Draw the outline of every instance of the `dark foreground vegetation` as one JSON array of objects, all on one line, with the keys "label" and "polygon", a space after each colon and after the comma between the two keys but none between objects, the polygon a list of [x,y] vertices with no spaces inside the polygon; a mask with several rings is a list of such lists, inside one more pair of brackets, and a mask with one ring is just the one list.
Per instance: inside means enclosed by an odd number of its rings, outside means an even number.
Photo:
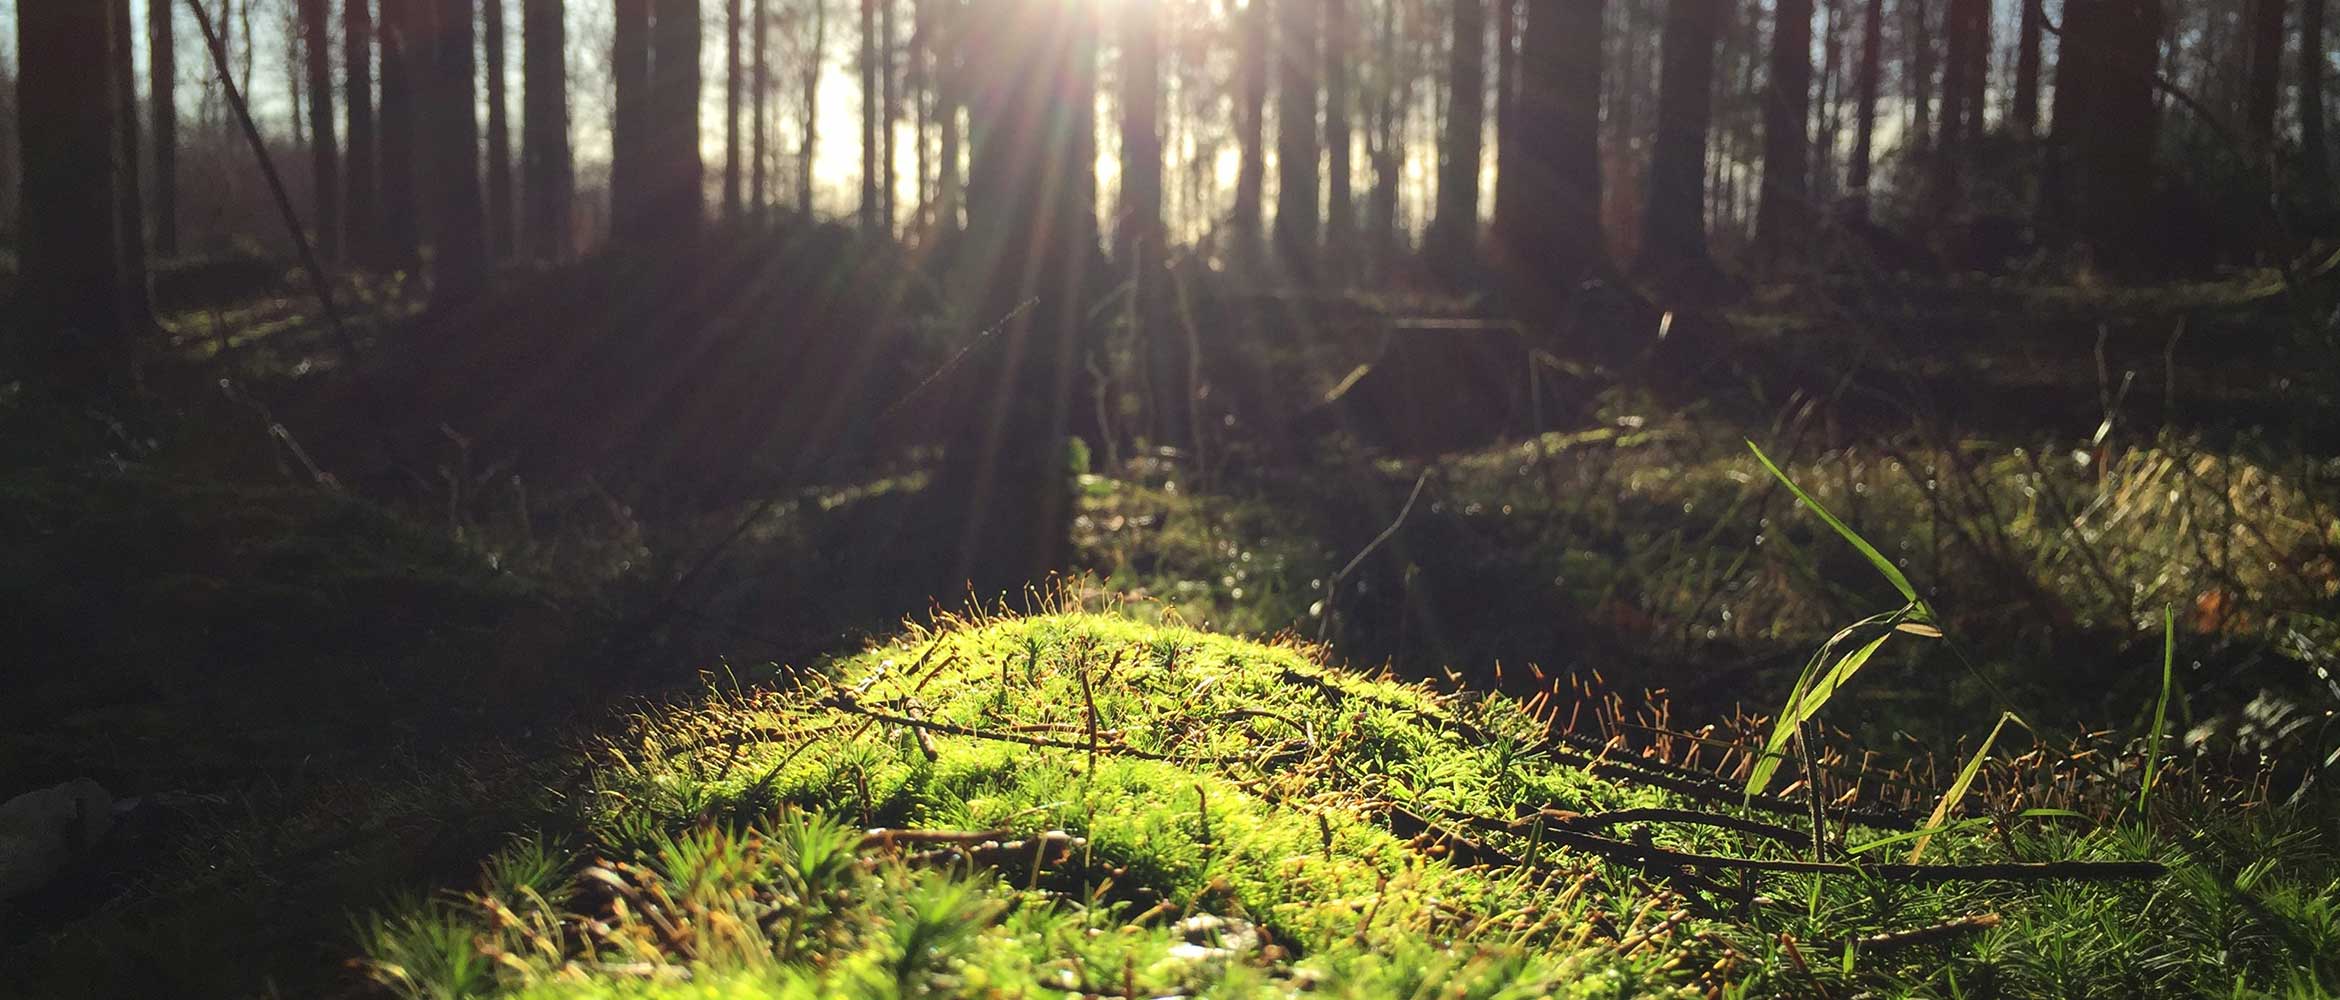
[{"label": "dark foreground vegetation", "polygon": [[[764,0],[521,0],[0,0],[12,17],[0,357],[0,995],[38,997],[2335,997],[2340,974],[2340,229],[2326,164],[2323,2],[1600,0],[1252,0],[1246,4]],[[820,92],[847,68],[861,118],[854,172]]]}]

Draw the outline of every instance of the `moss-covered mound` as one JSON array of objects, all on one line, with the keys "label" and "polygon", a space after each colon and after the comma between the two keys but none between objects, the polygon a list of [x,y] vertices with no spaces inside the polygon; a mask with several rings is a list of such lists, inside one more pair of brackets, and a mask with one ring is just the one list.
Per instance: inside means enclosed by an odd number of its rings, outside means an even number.
[{"label": "moss-covered mound", "polygon": [[[2181,858],[2143,833],[2049,820],[1958,828],[1935,838],[1928,860],[1971,865],[1959,874],[1869,863],[1897,850],[1800,862],[1813,845],[1774,812],[1747,809],[1681,770],[1645,762],[1586,759],[1519,703],[1451,695],[1326,668],[1299,645],[1256,643],[1099,614],[946,621],[775,686],[723,680],[702,704],[646,713],[607,746],[576,802],[584,840],[523,842],[491,861],[479,891],[375,919],[366,932],[375,979],[410,996],[1165,996],[1170,995],[1486,996],[1785,995],[2170,995],[2316,974],[2296,942],[2227,902],[2232,877],[2199,843]],[[2285,862],[2309,886],[2334,874],[2322,843],[2295,839]],[[2111,861],[2177,858],[2176,878]],[[2054,877],[2046,862],[2107,862]],[[1858,845],[1886,834],[1854,825],[1843,838]],[[1740,858],[1752,868],[1684,862],[1684,858]]]}]

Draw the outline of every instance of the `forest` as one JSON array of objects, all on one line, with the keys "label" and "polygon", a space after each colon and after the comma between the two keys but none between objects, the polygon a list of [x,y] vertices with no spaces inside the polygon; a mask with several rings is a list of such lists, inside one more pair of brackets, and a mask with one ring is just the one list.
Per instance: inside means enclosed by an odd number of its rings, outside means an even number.
[{"label": "forest", "polygon": [[673,998],[2340,998],[2340,214],[2324,0],[0,0],[0,373],[0,997]]}]

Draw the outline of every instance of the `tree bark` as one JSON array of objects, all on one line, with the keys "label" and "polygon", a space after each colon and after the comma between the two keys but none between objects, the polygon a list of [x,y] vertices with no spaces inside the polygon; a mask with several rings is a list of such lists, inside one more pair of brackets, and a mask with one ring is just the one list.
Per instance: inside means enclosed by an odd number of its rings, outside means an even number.
[{"label": "tree bark", "polygon": [[2040,81],[2044,19],[2043,0],[2018,0],[2020,7],[2015,78],[2010,116],[2022,138],[2037,137],[2040,121]]},{"label": "tree bark", "polygon": [[797,203],[799,213],[809,219],[815,213],[813,200],[816,156],[819,133],[819,92],[825,64],[829,0],[812,0],[812,32],[810,57],[802,71],[802,131],[798,154],[799,164]]},{"label": "tree bark", "polygon": [[307,115],[311,146],[314,217],[312,225],[317,253],[326,260],[338,259],[342,248],[340,214],[342,206],[338,178],[340,157],[334,116],[329,5],[327,0],[299,0],[298,8],[309,93]]},{"label": "tree bark", "polygon": [[[1848,185],[1852,211],[1857,219],[1865,219],[1869,216],[1874,152],[1874,139],[1880,83],[1883,41],[1884,0],[1867,0],[1863,17],[1862,51],[1856,80],[1855,145],[1850,164]],[[2039,0],[2025,0],[2035,5]]]},{"label": "tree bark", "polygon": [[1160,116],[1161,98],[1161,38],[1163,9],[1159,0],[1122,0],[1119,9],[1121,25],[1121,187],[1115,232],[1115,257],[1126,267],[1141,261],[1160,262],[1163,249],[1163,159]]},{"label": "tree bark", "polygon": [[374,28],[368,0],[343,0],[344,105],[346,129],[344,209],[343,216],[345,255],[351,260],[371,264],[380,262],[379,210],[377,200],[377,159],[372,68]]},{"label": "tree bark", "polygon": [[430,220],[434,255],[432,309],[447,309],[473,299],[487,286],[490,264],[480,173],[475,0],[427,0],[430,20],[419,39],[428,49],[425,103],[429,111],[424,149],[431,189]]},{"label": "tree bark", "polygon": [[147,255],[147,237],[139,166],[142,161],[138,123],[139,111],[134,52],[134,25],[129,0],[112,0],[115,10],[111,32],[113,48],[112,69],[117,117],[118,217],[130,321],[134,330],[151,329],[154,325]]},{"label": "tree bark", "polygon": [[1540,280],[1545,292],[1570,290],[1609,267],[1600,221],[1602,185],[1599,157],[1603,0],[1542,0],[1530,4],[1521,42],[1519,92],[1509,138],[1501,145],[1494,232],[1506,270],[1517,276],[1523,289]]},{"label": "tree bark", "polygon": [[769,190],[767,101],[771,86],[768,52],[770,0],[752,0],[751,28],[750,116],[751,120],[749,205],[752,216],[760,221],[765,218],[770,206]]},{"label": "tree bark", "polygon": [[860,65],[862,96],[862,179],[860,213],[860,225],[864,231],[877,232],[884,221],[879,163],[880,147],[878,122],[882,100],[878,78],[876,0],[861,0],[861,48]]},{"label": "tree bark", "polygon": [[2096,267],[2119,276],[2142,275],[2155,266],[2154,250],[2138,208],[2151,202],[2155,186],[2156,113],[2154,103],[2162,18],[2158,0],[2067,0],[2058,53],[2048,166],[2043,183],[2043,210],[2053,234],[2092,253]]},{"label": "tree bark", "polygon": [[1485,67],[1485,0],[1453,0],[1448,99],[1444,133],[1440,148],[1436,205],[1426,246],[1434,261],[1450,267],[1475,254],[1479,222],[1479,193],[1486,92]]},{"label": "tree bark", "polygon": [[426,70],[415,29],[418,22],[416,6],[431,0],[381,0],[378,29],[381,67],[380,148],[381,210],[384,262],[395,267],[411,269],[419,264],[421,206],[418,195],[416,132],[416,107],[419,78]]},{"label": "tree bark", "polygon": [[1402,164],[1399,148],[1403,102],[1398,99],[1400,73],[1395,0],[1383,0],[1377,41],[1379,73],[1376,83],[1368,153],[1374,178],[1368,197],[1366,217],[1372,264],[1377,273],[1386,274],[1395,263],[1398,241],[1397,207]]},{"label": "tree bark", "polygon": [[1092,32],[1078,22],[1095,9],[1079,0],[998,0],[966,25],[973,83],[969,103],[975,147],[969,183],[969,246],[954,286],[979,324],[1000,323],[995,339],[970,355],[967,399],[973,411],[951,442],[933,492],[965,514],[952,577],[935,592],[948,593],[970,584],[987,598],[1068,566],[1072,494],[1065,455],[1089,279],[1084,271],[1096,252],[1094,211],[1079,200],[1091,188],[1077,179],[1092,169],[1092,96],[1077,89],[1093,70]]},{"label": "tree bark", "polygon": [[2247,75],[2242,117],[2244,136],[2250,147],[2247,151],[2255,160],[2263,160],[2274,148],[2277,137],[2276,123],[2281,81],[2280,66],[2284,44],[2285,0],[2248,0],[2249,36],[2246,57]]},{"label": "tree bark", "polygon": [[571,204],[574,180],[567,86],[565,0],[523,0],[523,132],[522,137],[523,251],[532,261],[559,262],[567,259],[571,246]]},{"label": "tree bark", "polygon": [[148,0],[150,125],[154,178],[153,204],[154,250],[160,256],[175,256],[181,251],[178,229],[177,127],[175,41],[174,22],[175,0]]},{"label": "tree bark", "polygon": [[1908,19],[1907,32],[1908,56],[1904,81],[1905,94],[1911,107],[1911,118],[1905,142],[1905,155],[1922,157],[1930,147],[1933,133],[1933,88],[1935,80],[1934,43],[1927,6],[1929,0],[1898,0]]},{"label": "tree bark", "polygon": [[1797,256],[1809,238],[1811,205],[1807,153],[1811,140],[1809,129],[1812,74],[1812,0],[1776,0],[1771,49],[1769,82],[1764,98],[1764,142],[1761,189],[1757,212],[1758,256],[1773,265],[1785,263]]},{"label": "tree bark", "polygon": [[725,122],[724,167],[722,181],[722,216],[727,224],[737,225],[742,218],[743,196],[741,115],[743,108],[743,63],[742,40],[743,22],[741,0],[725,0]]},{"label": "tree bark", "polygon": [[1278,200],[1271,238],[1281,260],[1294,272],[1307,273],[1314,264],[1320,230],[1320,157],[1317,72],[1323,60],[1317,38],[1321,6],[1313,0],[1278,0],[1273,8],[1277,16],[1276,61],[1279,70],[1277,104]]},{"label": "tree bark", "polygon": [[1710,121],[1716,35],[1723,8],[1721,0],[1668,0],[1661,42],[1661,65],[1656,127],[1645,205],[1640,268],[1667,284],[1701,281],[1711,269],[1704,224],[1704,158]]},{"label": "tree bark", "polygon": [[516,208],[509,121],[505,0],[484,0],[481,8],[487,103],[486,160],[486,198],[489,245],[493,260],[507,260],[513,256],[516,232]]},{"label": "tree bark", "polygon": [[1261,234],[1265,170],[1264,153],[1264,112],[1267,86],[1270,25],[1269,0],[1248,0],[1238,23],[1237,81],[1234,114],[1239,150],[1239,165],[1231,224],[1239,243],[1248,251]]},{"label": "tree bark", "polygon": [[1328,182],[1325,235],[1326,261],[1335,279],[1350,278],[1355,257],[1354,246],[1356,231],[1352,155],[1353,138],[1351,69],[1355,52],[1354,30],[1348,0],[1324,0],[1325,33],[1324,50],[1325,113],[1324,122]]},{"label": "tree bark", "polygon": [[700,101],[703,79],[700,61],[703,39],[700,0],[657,0],[652,31],[652,106],[649,124],[652,154],[659,169],[650,207],[652,224],[660,236],[687,238],[699,232],[705,212],[704,169],[700,147]]},{"label": "tree bark", "polygon": [[122,108],[115,71],[116,33],[129,31],[115,2],[83,0],[18,0],[18,111],[23,191],[18,320],[12,326],[10,350],[42,384],[69,399],[99,400],[125,391],[134,381],[136,319],[132,302],[132,263],[123,239],[124,175],[133,165],[122,162]]},{"label": "tree bark", "polygon": [[896,125],[901,116],[897,90],[896,47],[896,0],[876,0],[879,4],[879,23],[878,68],[880,83],[880,208],[887,232],[894,232],[900,221],[897,202],[897,148]]}]

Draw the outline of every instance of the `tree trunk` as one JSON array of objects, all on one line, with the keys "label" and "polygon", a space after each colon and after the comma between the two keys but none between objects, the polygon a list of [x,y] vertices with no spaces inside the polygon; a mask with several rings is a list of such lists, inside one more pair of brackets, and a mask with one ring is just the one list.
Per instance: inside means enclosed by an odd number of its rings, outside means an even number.
[{"label": "tree trunk", "polygon": [[529,258],[539,262],[560,262],[568,258],[572,239],[570,214],[574,180],[567,86],[565,0],[523,0],[523,93],[524,115],[522,144],[523,250]]},{"label": "tree trunk", "polygon": [[418,194],[418,158],[416,146],[418,83],[425,70],[424,51],[416,35],[417,5],[432,0],[381,0],[378,29],[381,69],[380,148],[381,214],[385,262],[396,267],[412,269],[419,263],[421,209]]},{"label": "tree trunk", "polygon": [[341,249],[340,211],[342,207],[338,179],[340,155],[336,136],[331,65],[331,36],[328,0],[299,0],[298,13],[301,24],[309,100],[307,117],[311,142],[314,207],[313,229],[316,252],[325,260],[337,259]]},{"label": "tree trunk", "polygon": [[475,0],[423,0],[429,4],[427,29],[418,39],[428,52],[424,104],[429,110],[424,148],[431,188],[430,218],[434,256],[432,307],[438,311],[474,299],[487,285],[490,263],[480,175]]},{"label": "tree trunk", "polygon": [[1963,204],[1962,185],[1967,147],[1970,84],[1969,75],[1974,68],[1974,19],[1972,11],[1982,0],[1949,0],[1943,20],[1947,42],[1939,120],[1929,162],[1927,203],[1932,218],[1938,222],[1949,218]]},{"label": "tree trunk", "polygon": [[100,399],[123,391],[135,381],[135,330],[132,263],[123,239],[124,175],[131,166],[122,162],[122,108],[114,66],[116,32],[127,32],[117,3],[86,0],[18,0],[18,127],[22,164],[22,213],[19,310],[9,351],[45,384],[69,399]]},{"label": "tree trunk", "polygon": [[1565,293],[1608,267],[1600,220],[1602,182],[1599,157],[1603,0],[1546,0],[1529,4],[1521,45],[1519,92],[1509,139],[1501,146],[1494,231],[1507,270],[1522,279],[1514,282],[1523,289],[1540,282],[1542,291]]},{"label": "tree trunk", "polygon": [[1313,266],[1320,230],[1320,157],[1317,76],[1322,58],[1318,40],[1321,6],[1311,0],[1276,0],[1278,88],[1277,103],[1278,200],[1271,238],[1281,260],[1296,272],[1305,273]]},{"label": "tree trunk", "polygon": [[1904,143],[1905,156],[1923,157],[1931,144],[1933,128],[1934,43],[1927,6],[1930,0],[1898,0],[1908,17],[1908,56],[1904,86],[1911,109],[1911,119]]},{"label": "tree trunk", "polygon": [[812,0],[812,34],[810,56],[803,70],[802,89],[802,131],[799,149],[799,183],[797,193],[798,212],[809,220],[814,214],[813,196],[818,135],[820,85],[826,60],[827,16],[830,0]]},{"label": "tree trunk", "polygon": [[1160,119],[1162,6],[1159,0],[1121,0],[1121,187],[1115,234],[1115,257],[1125,268],[1141,262],[1159,263],[1163,250],[1163,154]]},{"label": "tree trunk", "polygon": [[1807,153],[1811,139],[1809,128],[1812,73],[1812,0],[1776,0],[1771,49],[1769,81],[1763,104],[1764,142],[1761,186],[1757,214],[1758,256],[1771,265],[1783,264],[1798,256],[1809,238],[1811,202]]},{"label": "tree trunk", "polygon": [[2329,178],[2323,86],[2326,67],[2325,26],[2326,0],[2303,0],[2301,19],[2301,52],[2299,82],[2299,111],[2301,119],[2302,183],[2312,205],[2323,209],[2328,196]]},{"label": "tree trunk", "polygon": [[2043,0],[2018,0],[2020,6],[2016,68],[2011,116],[2021,137],[2028,139],[2037,136],[2040,120],[2040,82],[2044,17]]},{"label": "tree trunk", "polygon": [[613,237],[623,240],[640,240],[650,235],[651,178],[656,171],[651,144],[652,103],[650,69],[651,0],[613,0],[613,46],[611,64],[613,86],[612,153],[610,196]]},{"label": "tree trunk", "polygon": [[1367,202],[1367,238],[1372,249],[1371,260],[1376,273],[1386,275],[1395,262],[1398,239],[1397,206],[1403,163],[1398,149],[1402,103],[1397,98],[1399,70],[1396,0],[1381,0],[1381,16],[1377,42],[1379,74],[1376,80],[1372,121],[1368,151],[1374,178]]},{"label": "tree trunk", "polygon": [[970,224],[964,271],[953,281],[971,316],[1000,323],[997,341],[971,355],[967,400],[973,411],[950,444],[933,493],[965,513],[953,574],[935,593],[955,592],[968,582],[987,599],[1069,565],[1071,494],[1065,455],[1089,280],[1084,271],[1096,251],[1094,212],[1079,200],[1091,188],[1076,179],[1093,168],[1088,139],[1094,98],[1076,90],[1093,70],[1092,34],[1077,22],[1094,8],[1078,0],[999,0],[966,24],[974,83],[969,100],[975,147],[969,183]]},{"label": "tree trunk", "polygon": [[1238,60],[1234,115],[1239,149],[1239,165],[1231,225],[1239,242],[1247,252],[1261,235],[1265,170],[1264,155],[1264,112],[1267,87],[1270,23],[1269,0],[1248,0],[1239,20]]},{"label": "tree trunk", "polygon": [[722,216],[727,224],[737,225],[742,217],[743,199],[741,113],[744,81],[742,42],[743,20],[740,0],[725,0],[725,121],[724,168],[722,180]]},{"label": "tree trunk", "polygon": [[380,262],[379,210],[377,200],[377,161],[373,85],[373,20],[367,0],[343,0],[344,97],[346,130],[344,211],[343,216],[345,254],[350,260],[371,264]]},{"label": "tree trunk", "polygon": [[[1856,82],[1855,145],[1849,169],[1849,192],[1855,217],[1864,220],[1868,217],[1874,153],[1874,139],[1880,83],[1883,41],[1884,0],[1867,0],[1863,17],[1862,49]],[[2025,0],[2035,5],[2039,0]]]},{"label": "tree trunk", "polygon": [[[2244,136],[2250,147],[2246,152],[2256,161],[2263,161],[2273,150],[2277,138],[2276,123],[2281,81],[2280,66],[2284,44],[2285,0],[2248,0],[2249,36],[2246,57],[2247,75],[2242,117]],[[2254,168],[2264,170],[2263,162],[2254,162]]]},{"label": "tree trunk", "polygon": [[752,0],[751,35],[750,116],[751,120],[749,205],[752,217],[760,221],[765,218],[770,207],[768,165],[768,122],[767,101],[771,85],[768,53],[769,23],[769,0]]},{"label": "tree trunk", "polygon": [[1473,256],[1478,235],[1479,193],[1486,91],[1485,70],[1485,0],[1453,0],[1452,36],[1448,74],[1449,86],[1445,128],[1440,150],[1436,205],[1426,246],[1434,262],[1450,267]]},{"label": "tree trunk", "polygon": [[174,0],[148,0],[150,121],[154,177],[153,205],[154,249],[159,256],[176,256],[180,251],[178,224],[176,65],[175,61]]},{"label": "tree trunk", "polygon": [[650,209],[652,223],[661,236],[690,237],[699,232],[705,211],[704,168],[700,148],[701,57],[703,28],[699,0],[657,0],[653,25],[651,134],[652,155],[659,168]]},{"label": "tree trunk", "polygon": [[111,64],[117,115],[118,225],[120,234],[129,320],[134,330],[150,329],[155,325],[147,260],[147,242],[139,166],[142,161],[138,123],[139,113],[134,51],[134,25],[129,0],[112,0],[115,8],[111,31],[113,50]]},{"label": "tree trunk", "polygon": [[483,52],[486,63],[487,132],[486,197],[489,246],[494,261],[512,258],[517,228],[509,126],[505,0],[483,0],[482,9]]},{"label": "tree trunk", "polygon": [[1668,0],[1661,44],[1661,65],[1656,127],[1645,204],[1640,268],[1666,285],[1701,282],[1711,270],[1704,225],[1704,157],[1710,120],[1716,35],[1723,8],[1722,0]]},{"label": "tree trunk", "polygon": [[860,66],[862,94],[862,178],[860,210],[860,224],[863,231],[878,232],[883,219],[879,158],[880,144],[878,135],[881,98],[877,72],[877,35],[876,0],[861,0],[861,43]]},{"label": "tree trunk", "polygon": [[879,23],[878,68],[880,84],[880,207],[887,233],[895,232],[900,220],[896,196],[897,170],[896,125],[901,116],[897,90],[895,0],[879,0]]},{"label": "tree trunk", "polygon": [[2095,266],[2119,276],[2146,274],[2157,262],[2140,207],[2151,203],[2155,187],[2156,116],[2154,98],[2161,29],[2159,0],[2066,0],[2058,57],[2048,171],[2043,184],[2043,208],[2055,233],[2093,253]]},{"label": "tree trunk", "polygon": [[1351,67],[1355,53],[1354,33],[1348,0],[1325,0],[1324,12],[1325,24],[1324,58],[1325,108],[1324,121],[1328,184],[1325,239],[1326,261],[1334,278],[1344,280],[1351,277],[1356,233],[1352,159],[1352,106]]}]

